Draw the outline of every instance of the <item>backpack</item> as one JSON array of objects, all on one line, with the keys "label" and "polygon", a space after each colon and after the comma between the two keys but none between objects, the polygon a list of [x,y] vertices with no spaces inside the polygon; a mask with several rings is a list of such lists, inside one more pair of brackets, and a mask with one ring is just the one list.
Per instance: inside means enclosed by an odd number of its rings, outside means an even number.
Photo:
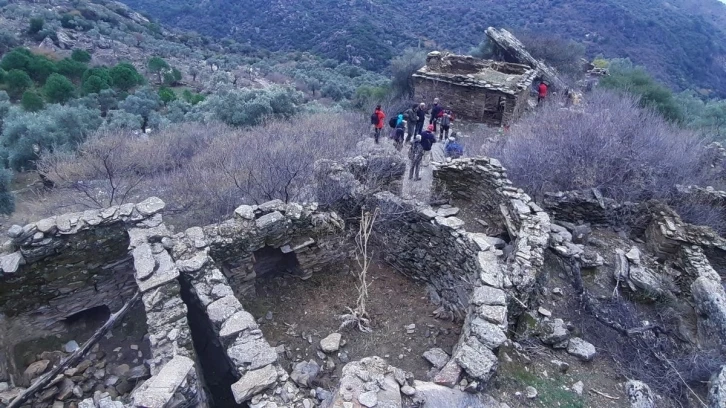
[{"label": "backpack", "polygon": [[377,126],[379,123],[379,118],[377,113],[375,111],[371,116],[371,124]]},{"label": "backpack", "polygon": [[440,122],[442,126],[450,126],[451,121],[450,118],[449,114],[447,114],[445,113],[441,118]]},{"label": "backpack", "polygon": [[397,116],[392,116],[389,120],[389,126],[392,128],[396,128],[397,122],[398,121]]}]

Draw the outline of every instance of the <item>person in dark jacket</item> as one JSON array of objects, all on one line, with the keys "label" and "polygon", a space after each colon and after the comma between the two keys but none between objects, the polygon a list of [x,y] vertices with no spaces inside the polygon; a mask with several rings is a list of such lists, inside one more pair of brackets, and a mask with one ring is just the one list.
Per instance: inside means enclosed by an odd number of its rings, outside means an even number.
[{"label": "person in dark jacket", "polygon": [[416,112],[417,115],[416,128],[414,133],[417,135],[422,133],[424,124],[425,122],[426,111],[426,107],[425,103],[421,103],[418,107],[417,111]]},{"label": "person in dark jacket", "polygon": [[411,162],[409,173],[409,180],[413,179],[416,181],[422,180],[419,176],[420,166],[423,158],[424,152],[423,147],[421,142],[422,136],[417,134],[412,140],[412,144],[409,149],[408,156]]},{"label": "person in dark jacket", "polygon": [[404,112],[404,117],[407,123],[407,133],[405,141],[408,142],[412,140],[415,131],[418,118],[416,111],[419,105],[414,105],[410,108]]},{"label": "person in dark jacket", "polygon": [[445,140],[448,138],[451,124],[454,119],[453,112],[448,108],[444,110],[440,119],[440,129],[439,140]]},{"label": "person in dark jacket", "polygon": [[429,120],[429,124],[433,126],[433,132],[436,133],[437,129],[437,124],[441,117],[443,113],[443,107],[439,103],[439,99],[435,97],[434,103],[431,109],[431,114]]},{"label": "person in dark jacket", "polygon": [[423,166],[428,167],[430,163],[431,157],[431,150],[433,146],[436,142],[436,137],[433,131],[433,125],[429,125],[426,131],[422,132],[421,135],[422,136],[421,143],[424,151]]},{"label": "person in dark jacket", "polygon": [[455,134],[451,134],[453,135],[449,137],[445,147],[445,156],[449,158],[456,159],[462,157],[464,152],[463,150],[463,146],[460,145],[456,139]]}]

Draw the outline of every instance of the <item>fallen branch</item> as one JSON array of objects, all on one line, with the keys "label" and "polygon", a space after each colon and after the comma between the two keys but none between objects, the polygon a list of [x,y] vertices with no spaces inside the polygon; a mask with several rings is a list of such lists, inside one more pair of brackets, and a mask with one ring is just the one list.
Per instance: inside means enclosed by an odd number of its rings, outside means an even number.
[{"label": "fallen branch", "polygon": [[589,391],[596,394],[609,399],[615,400],[619,400],[619,397],[615,397],[604,393],[592,388]]},{"label": "fallen branch", "polygon": [[6,408],[18,408],[26,401],[36,393],[44,390],[48,384],[59,374],[64,371],[69,367],[73,366],[90,351],[90,350],[100,339],[104,335],[114,326],[117,321],[121,319],[142,295],[138,290],[133,297],[128,301],[124,305],[120,310],[110,316],[107,322],[95,332],[93,336],[67,358],[49,372],[41,377],[32,385],[9,404]]}]

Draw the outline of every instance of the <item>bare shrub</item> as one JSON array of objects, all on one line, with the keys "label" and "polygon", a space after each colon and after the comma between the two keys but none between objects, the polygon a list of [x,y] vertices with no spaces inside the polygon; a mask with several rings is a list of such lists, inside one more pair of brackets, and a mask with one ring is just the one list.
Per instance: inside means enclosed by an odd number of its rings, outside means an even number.
[{"label": "bare shrub", "polygon": [[295,117],[294,121],[278,120],[247,129],[239,129],[216,123],[203,125],[193,123],[171,126],[150,135],[137,135],[121,131],[109,131],[97,134],[81,146],[77,153],[53,152],[42,157],[39,164],[42,173],[60,186],[81,191],[84,205],[97,207],[115,204],[149,195],[156,195],[166,201],[171,212],[183,213],[191,224],[219,221],[229,216],[236,207],[245,203],[253,204],[275,199],[286,201],[304,201],[313,199],[312,182],[314,164],[318,159],[344,157],[356,148],[356,142],[366,134],[367,125],[363,115],[351,113],[316,113]]},{"label": "bare shrub", "polygon": [[717,219],[702,208],[695,208],[690,202],[679,200],[673,192],[675,184],[711,185],[718,188],[720,182],[704,158],[704,140],[668,121],[652,110],[640,108],[637,99],[604,91],[589,94],[586,105],[574,108],[563,108],[557,103],[549,103],[523,119],[495,146],[487,153],[501,159],[514,183],[524,188],[538,199],[546,192],[597,188],[606,196],[621,201],[641,201],[655,198],[664,200],[686,214],[686,221]]}]

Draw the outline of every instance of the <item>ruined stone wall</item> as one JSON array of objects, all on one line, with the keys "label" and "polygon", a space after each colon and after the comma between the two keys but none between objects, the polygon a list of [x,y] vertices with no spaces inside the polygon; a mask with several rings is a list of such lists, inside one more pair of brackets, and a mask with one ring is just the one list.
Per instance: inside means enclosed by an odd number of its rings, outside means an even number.
[{"label": "ruined stone wall", "polygon": [[[162,242],[170,235],[163,224],[161,214],[164,203],[155,197],[136,204],[127,204],[104,209],[59,215],[24,226],[14,226],[7,232],[11,239],[3,247],[10,252],[0,257],[2,302],[0,309],[2,316],[1,354],[21,341],[51,335],[65,330],[64,319],[96,307],[105,306],[112,312],[118,311],[138,290],[142,295],[145,316],[126,316],[131,319],[146,318],[151,354],[147,372],[132,370],[137,380],[145,378],[149,371],[154,376],[134,392],[132,406],[159,407],[167,403],[189,403],[201,407],[205,406],[203,393],[198,383],[193,359],[195,358],[186,321],[186,308],[179,297],[178,274]],[[70,388],[79,399],[83,392],[75,383],[87,377],[63,378],[61,389],[54,387],[43,392],[45,398],[55,396],[51,392],[70,394]],[[66,376],[73,376],[79,369],[66,370]],[[121,398],[128,402],[129,396],[119,392]],[[104,396],[103,400],[111,403],[112,396]],[[95,364],[92,356],[85,363]],[[94,406],[92,399],[83,402]]]},{"label": "ruined stone wall", "polygon": [[420,77],[414,77],[415,94],[414,100],[430,103],[434,98],[438,97],[442,106],[450,106],[457,117],[484,123],[493,126],[508,125],[518,118],[522,108],[516,105],[520,102],[513,95],[477,87],[467,87]]},{"label": "ruined stone wall", "polygon": [[303,279],[309,278],[314,272],[336,264],[348,254],[341,246],[344,242],[339,238],[345,224],[335,213],[316,212],[317,205],[285,204],[278,199],[258,206],[240,206],[235,212],[235,218],[221,223],[191,230],[187,234],[209,245],[211,255],[219,265],[235,291],[239,296],[254,295],[254,281],[256,277],[254,252],[266,247],[277,248],[284,253],[294,253],[298,263],[297,271],[287,271]]},{"label": "ruined stone wall", "polygon": [[493,221],[506,228],[512,241],[512,250],[507,259],[508,266],[505,276],[511,283],[513,291],[511,295],[517,298],[517,302],[510,302],[510,313],[518,313],[522,303],[526,304],[534,287],[537,275],[544,264],[544,253],[549,239],[550,223],[549,216],[526,194],[520,189],[515,188],[507,177],[505,168],[495,159],[481,158],[454,159],[451,163],[437,164],[434,170],[434,184],[445,192],[451,194],[453,198],[469,203],[483,218]]}]

